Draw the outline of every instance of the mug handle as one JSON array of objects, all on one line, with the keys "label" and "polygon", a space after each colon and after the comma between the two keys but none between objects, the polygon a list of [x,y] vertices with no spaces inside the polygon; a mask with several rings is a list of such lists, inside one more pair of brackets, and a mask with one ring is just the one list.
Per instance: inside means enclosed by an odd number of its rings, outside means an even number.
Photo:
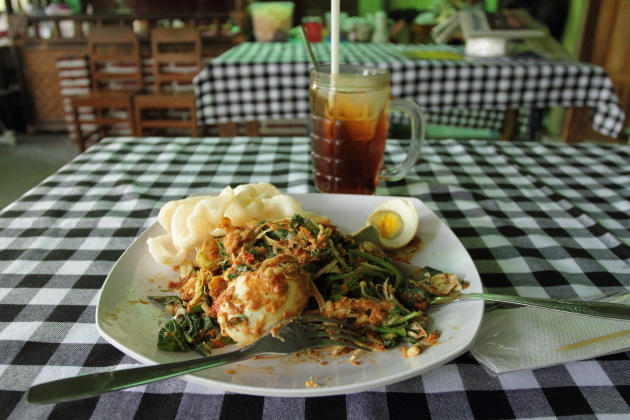
[{"label": "mug handle", "polygon": [[421,154],[423,144],[425,136],[425,118],[422,109],[414,101],[403,99],[392,99],[390,106],[390,110],[402,111],[409,115],[411,123],[411,141],[409,150],[407,155],[403,162],[394,167],[384,167],[381,174],[381,180],[397,181],[403,178],[410,170],[414,166]]}]

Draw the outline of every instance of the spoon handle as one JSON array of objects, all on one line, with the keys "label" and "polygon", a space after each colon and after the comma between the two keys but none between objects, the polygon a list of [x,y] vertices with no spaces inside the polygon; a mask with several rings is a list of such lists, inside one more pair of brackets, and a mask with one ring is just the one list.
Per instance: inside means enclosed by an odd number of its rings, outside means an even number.
[{"label": "spoon handle", "polygon": [[509,303],[527,306],[531,306],[582,315],[604,318],[630,321],[630,305],[602,302],[570,300],[561,300],[515,296],[480,293],[471,293],[469,294],[461,294],[456,300],[465,300],[469,299],[480,300],[484,300]]}]

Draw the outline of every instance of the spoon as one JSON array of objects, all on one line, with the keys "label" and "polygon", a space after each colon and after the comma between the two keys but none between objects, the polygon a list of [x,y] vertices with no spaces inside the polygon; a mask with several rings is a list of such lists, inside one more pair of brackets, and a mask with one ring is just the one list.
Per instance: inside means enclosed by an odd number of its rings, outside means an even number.
[{"label": "spoon", "polygon": [[[429,302],[429,307],[434,307],[448,304],[463,300],[481,300],[508,303],[526,306],[530,306],[575,314],[604,318],[630,321],[630,305],[612,303],[574,300],[562,300],[493,294],[485,293],[468,293],[452,292],[445,296],[435,296]],[[410,264],[399,262],[393,262],[393,264],[401,273],[404,278],[408,278],[424,280],[423,271],[420,267]]]},{"label": "spoon", "polygon": [[319,65],[316,59],[312,49],[312,46],[309,39],[308,38],[305,27],[301,25],[301,29],[302,31],[303,37],[311,63],[316,72],[319,72]]}]

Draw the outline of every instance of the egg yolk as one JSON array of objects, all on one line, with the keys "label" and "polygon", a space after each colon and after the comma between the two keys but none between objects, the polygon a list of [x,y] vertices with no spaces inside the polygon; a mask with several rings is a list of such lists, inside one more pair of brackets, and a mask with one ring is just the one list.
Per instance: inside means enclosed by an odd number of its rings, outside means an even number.
[{"label": "egg yolk", "polygon": [[375,212],[371,217],[370,221],[377,229],[382,237],[386,239],[391,239],[397,237],[402,232],[403,226],[403,221],[401,217],[398,213],[388,210],[383,210]]}]

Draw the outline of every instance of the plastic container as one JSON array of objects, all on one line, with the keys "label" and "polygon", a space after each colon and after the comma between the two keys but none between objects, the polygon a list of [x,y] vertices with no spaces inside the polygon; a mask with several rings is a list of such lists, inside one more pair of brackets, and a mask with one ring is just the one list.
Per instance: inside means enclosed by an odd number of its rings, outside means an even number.
[{"label": "plastic container", "polygon": [[320,17],[305,17],[302,19],[302,23],[305,29],[310,42],[321,42],[322,38],[323,22]]},{"label": "plastic container", "polygon": [[375,14],[374,19],[374,30],[372,36],[372,42],[377,43],[385,43],[389,41],[388,17],[386,13],[382,11],[380,11]]},{"label": "plastic container", "polygon": [[262,3],[252,3],[249,7],[250,14],[252,19],[252,25],[255,38],[258,42],[287,42],[289,35],[289,31],[292,25],[294,6],[294,2],[266,2]]}]

